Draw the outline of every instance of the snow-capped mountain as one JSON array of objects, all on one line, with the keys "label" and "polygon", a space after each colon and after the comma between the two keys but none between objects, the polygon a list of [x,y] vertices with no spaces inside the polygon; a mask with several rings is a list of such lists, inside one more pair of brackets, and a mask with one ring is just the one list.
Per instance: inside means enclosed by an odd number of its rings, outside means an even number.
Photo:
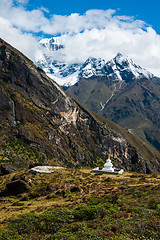
[{"label": "snow-capped mountain", "polygon": [[[109,61],[99,58],[89,58],[83,63],[76,63],[68,64],[64,62],[58,61],[54,59],[50,56],[44,55],[44,58],[37,61],[38,66],[44,69],[48,76],[54,79],[58,84],[62,86],[66,86],[70,87],[76,83],[82,78],[89,78],[93,76],[104,76],[108,77],[113,80],[123,81],[127,81],[144,77],[147,78],[152,78],[155,76],[143,68],[136,64],[129,58],[124,56],[120,53],[118,53],[115,58]],[[43,39],[39,42],[49,51],[57,51],[57,52],[61,49],[65,47],[65,46],[61,44],[59,38],[54,37],[50,39]]]},{"label": "snow-capped mountain", "polygon": [[147,78],[151,78],[150,79],[154,77],[154,75],[138,65],[133,62],[134,61],[128,58],[129,57],[125,57],[120,53],[118,53],[115,58],[114,58],[106,63],[105,68],[105,72],[106,72],[108,77],[112,77],[113,79],[117,78],[120,80],[128,81],[134,79],[138,79],[143,77]]}]

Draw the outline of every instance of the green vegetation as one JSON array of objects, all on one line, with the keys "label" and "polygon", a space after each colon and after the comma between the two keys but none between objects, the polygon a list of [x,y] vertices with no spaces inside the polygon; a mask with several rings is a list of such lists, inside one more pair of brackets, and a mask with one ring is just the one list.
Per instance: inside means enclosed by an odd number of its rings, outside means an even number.
[{"label": "green vegetation", "polygon": [[1,148],[0,157],[0,163],[6,162],[15,166],[19,168],[26,167],[27,167],[29,163],[36,162],[40,164],[43,164],[45,159],[44,160],[44,156],[40,156],[40,155],[36,149],[34,149],[30,148],[28,144],[26,143],[21,139],[17,138],[14,136],[9,138],[8,138],[2,146]]},{"label": "green vegetation", "polygon": [[[24,171],[0,177],[0,187],[1,191],[0,198],[1,203],[0,210],[0,240],[54,240],[62,239],[60,240],[93,239],[97,240],[106,239],[129,240],[133,239],[138,240],[158,240],[160,236],[160,175],[149,175],[125,173],[121,176],[105,175],[107,174],[97,175],[88,170],[60,169],[51,174],[45,174],[33,175],[28,171]],[[8,194],[5,189],[6,184],[11,181],[15,175],[24,176],[28,179],[32,179],[32,185],[28,192],[14,196]]]}]

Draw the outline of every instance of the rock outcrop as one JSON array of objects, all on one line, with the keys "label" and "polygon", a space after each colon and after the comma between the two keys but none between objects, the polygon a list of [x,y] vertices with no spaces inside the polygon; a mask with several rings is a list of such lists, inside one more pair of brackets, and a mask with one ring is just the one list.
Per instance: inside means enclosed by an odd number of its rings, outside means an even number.
[{"label": "rock outcrop", "polygon": [[5,175],[16,172],[17,170],[13,167],[7,164],[3,163],[2,165],[1,163],[1,175]]},{"label": "rock outcrop", "polygon": [[9,194],[11,194],[15,195],[20,194],[28,190],[29,190],[29,186],[23,181],[21,180],[17,180],[19,181],[15,181],[7,184],[6,187],[7,190]]},{"label": "rock outcrop", "polygon": [[117,168],[122,167],[127,170],[147,173],[160,171],[160,154],[142,141],[117,125],[97,115],[91,113],[65,93],[54,81],[47,77],[43,70],[37,67],[28,59],[22,54],[2,40],[0,40],[0,60],[1,64],[0,75],[0,129],[1,133],[0,138],[1,162],[4,159],[18,167],[27,167],[34,162],[38,162],[41,164],[55,164],[61,166],[94,166],[103,161],[104,163],[110,148],[112,161]]}]

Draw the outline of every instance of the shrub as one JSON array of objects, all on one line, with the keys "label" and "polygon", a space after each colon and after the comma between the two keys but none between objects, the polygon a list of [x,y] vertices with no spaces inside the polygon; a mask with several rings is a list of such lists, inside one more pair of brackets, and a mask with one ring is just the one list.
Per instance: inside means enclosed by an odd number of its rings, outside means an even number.
[{"label": "shrub", "polygon": [[101,203],[102,199],[98,198],[96,198],[92,199],[89,203],[88,201],[87,205],[99,205],[97,204]]},{"label": "shrub", "polygon": [[0,233],[0,240],[27,240],[28,239],[28,240],[31,238],[26,238],[21,236],[19,236],[19,234],[15,231],[7,229],[3,229],[5,230],[1,230]]},{"label": "shrub", "polygon": [[117,212],[118,210],[118,206],[115,204],[108,202],[107,202],[103,204],[103,206],[107,212],[108,214],[112,214]]},{"label": "shrub", "polygon": [[57,232],[59,233],[54,234],[54,235],[49,237],[49,238],[46,239],[48,240],[77,240],[77,236],[76,236],[69,232],[70,233]]},{"label": "shrub", "polygon": [[11,229],[14,229],[18,231],[19,234],[21,234],[33,232],[37,230],[38,228],[39,230],[39,219],[38,215],[31,213],[27,213],[29,214],[24,214],[19,216],[17,219],[13,220],[12,221],[9,225],[10,230]]},{"label": "shrub", "polygon": [[160,205],[158,200],[154,199],[151,199],[148,204],[148,207],[151,209],[155,209],[155,210],[159,209]]},{"label": "shrub", "polygon": [[134,197],[136,197],[140,198],[145,195],[145,192],[137,190],[135,190],[133,194]]},{"label": "shrub", "polygon": [[92,220],[96,218],[103,218],[105,214],[105,208],[102,206],[80,206],[82,207],[78,207],[73,210],[73,213],[75,220],[81,221],[84,220]]},{"label": "shrub", "polygon": [[40,220],[42,228],[45,232],[51,233],[55,233],[58,229],[62,227],[64,224],[73,222],[74,218],[71,211],[65,208],[60,208],[62,209],[54,209],[46,212],[40,215]]}]

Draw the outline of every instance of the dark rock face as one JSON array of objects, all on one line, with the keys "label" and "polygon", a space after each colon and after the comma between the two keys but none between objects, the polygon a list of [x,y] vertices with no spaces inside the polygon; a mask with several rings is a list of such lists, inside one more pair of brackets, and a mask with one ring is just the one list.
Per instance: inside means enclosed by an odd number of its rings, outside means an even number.
[{"label": "dark rock face", "polygon": [[16,165],[28,167],[34,162],[39,162],[38,165],[45,163],[57,164],[63,166],[75,166],[79,165],[88,166],[97,166],[97,159],[107,156],[110,148],[111,157],[115,167],[124,168],[125,170],[138,171],[146,173],[146,165],[150,172],[155,172],[160,171],[160,155],[155,151],[140,140],[115,124],[97,115],[91,113],[65,93],[54,81],[47,77],[43,71],[35,66],[32,62],[15,49],[10,46],[2,40],[0,40],[0,60],[2,63],[2,67],[0,70],[0,87],[1,91],[5,96],[3,105],[5,109],[1,123],[1,131],[7,137],[2,139],[2,134],[0,135],[2,152],[7,159]]},{"label": "dark rock face", "polygon": [[1,174],[4,175],[16,172],[17,170],[11,166],[7,164],[1,164]]},{"label": "dark rock face", "polygon": [[19,181],[15,181],[7,184],[6,187],[6,188],[9,193],[9,194],[13,194],[14,195],[20,194],[28,190],[29,190],[29,188],[27,184],[23,181],[21,180],[17,180]]}]

